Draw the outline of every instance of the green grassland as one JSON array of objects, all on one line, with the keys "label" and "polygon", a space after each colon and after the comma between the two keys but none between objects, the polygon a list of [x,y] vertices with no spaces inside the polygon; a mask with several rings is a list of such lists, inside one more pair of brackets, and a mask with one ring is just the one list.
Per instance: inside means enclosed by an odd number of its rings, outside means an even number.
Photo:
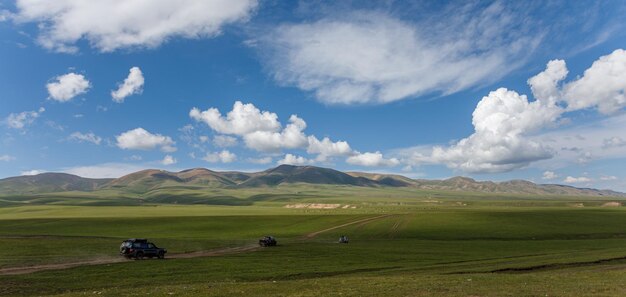
[{"label": "green grassland", "polygon": [[[278,238],[279,246],[216,256],[185,259],[143,260],[85,266],[15,275],[0,275],[0,296],[49,295],[74,296],[90,295],[223,296],[228,295],[265,296],[626,296],[626,207],[601,207],[606,202],[619,200],[614,198],[564,197],[541,197],[453,192],[434,192],[399,189],[296,185],[288,187],[242,190],[219,189],[212,193],[193,193],[185,200],[181,192],[171,196],[181,200],[173,204],[167,193],[116,198],[113,194],[58,193],[36,197],[2,197],[3,205],[0,209],[0,269],[37,265],[86,261],[93,259],[115,259],[120,240],[133,237],[147,237],[174,254],[251,245],[262,235],[271,234]],[[292,203],[340,203],[358,207],[343,209],[293,209],[283,207]],[[367,218],[377,218],[334,229],[311,236],[306,235]],[[351,240],[349,244],[336,244],[340,234],[348,234]],[[237,203],[206,203],[220,200],[236,199]],[[189,189],[169,189],[170,193]]]}]

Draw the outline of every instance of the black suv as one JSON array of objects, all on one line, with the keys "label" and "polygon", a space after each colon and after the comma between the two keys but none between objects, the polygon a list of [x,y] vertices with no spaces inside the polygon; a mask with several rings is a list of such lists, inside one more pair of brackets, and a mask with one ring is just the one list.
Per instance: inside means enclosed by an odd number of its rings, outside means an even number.
[{"label": "black suv", "polygon": [[277,243],[276,239],[272,236],[265,236],[259,240],[259,245],[263,247],[272,246],[276,246],[277,244]]},{"label": "black suv", "polygon": [[123,241],[120,247],[120,255],[129,258],[141,259],[144,257],[152,258],[157,256],[160,260],[164,258],[167,251],[166,249],[158,247],[146,239],[129,239],[124,241]]}]

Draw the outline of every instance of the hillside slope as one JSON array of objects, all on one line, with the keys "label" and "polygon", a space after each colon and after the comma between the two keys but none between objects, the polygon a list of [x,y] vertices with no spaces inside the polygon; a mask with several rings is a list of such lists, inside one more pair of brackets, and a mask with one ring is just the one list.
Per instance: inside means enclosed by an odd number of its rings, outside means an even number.
[{"label": "hillside slope", "polygon": [[63,173],[43,173],[38,175],[26,176],[21,176],[6,178],[0,180],[0,194],[31,194],[68,191],[92,191],[114,180],[112,179],[95,179],[85,178],[74,175]]},{"label": "hillside slope", "polygon": [[458,191],[484,193],[499,193],[549,196],[554,195],[607,197],[626,197],[626,194],[614,191],[582,188],[553,184],[537,184],[523,180],[516,180],[501,182],[479,181],[466,177],[455,177],[443,180],[411,179],[402,175],[355,172],[343,172],[333,169],[310,166],[279,165],[280,166],[256,173],[250,173],[233,171],[219,172],[203,168],[196,168],[175,172],[153,169],[143,170],[115,179],[91,179],[63,173],[47,173],[31,176],[12,177],[0,180],[0,195],[13,195],[46,193],[70,191],[87,191],[110,190],[139,194],[145,194],[155,190],[174,189],[194,191],[203,195],[207,190],[219,188],[230,189],[244,189],[263,188],[296,184],[327,185],[362,187],[379,187],[410,188],[419,190],[442,191]]}]

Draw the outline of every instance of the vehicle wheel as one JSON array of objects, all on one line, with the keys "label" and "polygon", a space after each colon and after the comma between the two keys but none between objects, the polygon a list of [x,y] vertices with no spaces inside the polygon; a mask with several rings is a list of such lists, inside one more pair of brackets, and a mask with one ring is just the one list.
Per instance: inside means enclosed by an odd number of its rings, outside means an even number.
[{"label": "vehicle wheel", "polygon": [[164,259],[164,253],[163,252],[159,252],[158,257],[160,259]]},{"label": "vehicle wheel", "polygon": [[135,256],[136,259],[143,259],[144,255],[143,252],[137,252]]}]

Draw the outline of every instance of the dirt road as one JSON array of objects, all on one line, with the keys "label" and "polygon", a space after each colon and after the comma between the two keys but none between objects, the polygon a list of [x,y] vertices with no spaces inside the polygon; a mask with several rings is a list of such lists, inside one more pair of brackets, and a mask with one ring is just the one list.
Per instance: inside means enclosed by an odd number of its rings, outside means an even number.
[{"label": "dirt road", "polygon": [[[0,275],[12,275],[25,274],[49,270],[58,270],[84,266],[111,264],[133,261],[122,257],[113,257],[109,258],[101,258],[85,261],[73,262],[65,263],[47,264],[31,266],[3,268],[0,269]],[[250,252],[257,250],[261,247],[255,244],[250,245],[234,247],[227,247],[209,250],[175,254],[168,254],[165,259],[184,259],[202,257],[211,257]],[[355,224],[365,224],[375,220],[390,216],[391,215],[381,215],[379,216],[361,219],[307,234],[302,238],[307,239],[313,238],[319,234]]]}]

